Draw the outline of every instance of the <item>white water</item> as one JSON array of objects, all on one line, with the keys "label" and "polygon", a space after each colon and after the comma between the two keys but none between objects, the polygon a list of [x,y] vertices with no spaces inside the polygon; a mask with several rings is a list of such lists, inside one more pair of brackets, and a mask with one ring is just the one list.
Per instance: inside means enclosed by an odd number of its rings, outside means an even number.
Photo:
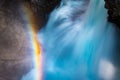
[{"label": "white water", "polygon": [[[116,70],[117,69],[113,63],[114,63],[113,57],[115,54],[120,53],[119,48],[115,49],[120,43],[116,44],[119,41],[117,37],[119,36],[119,32],[116,27],[112,24],[107,22],[107,12],[104,7],[104,0],[90,0],[90,3],[89,0],[62,0],[61,5],[57,8],[51,13],[50,18],[46,26],[40,31],[39,36],[41,44],[42,44],[44,60],[43,65],[44,66],[43,73],[43,80],[115,80],[115,76]],[[28,80],[27,77],[23,80]]]}]

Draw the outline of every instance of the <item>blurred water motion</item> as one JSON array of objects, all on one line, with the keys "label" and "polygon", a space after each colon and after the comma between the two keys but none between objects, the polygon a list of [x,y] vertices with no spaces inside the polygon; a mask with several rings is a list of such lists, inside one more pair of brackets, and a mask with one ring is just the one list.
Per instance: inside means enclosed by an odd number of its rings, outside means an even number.
[{"label": "blurred water motion", "polygon": [[31,70],[28,74],[27,74],[22,77],[22,80],[37,80],[36,75],[37,72],[36,69]]},{"label": "blurred water motion", "polygon": [[103,77],[104,80],[115,80],[113,78],[115,75],[115,67],[113,66],[114,65],[109,62],[104,60],[102,60],[100,61],[99,70],[99,74],[102,78]]},{"label": "blurred water motion", "polygon": [[[50,16],[49,20],[45,28],[42,29],[39,33],[39,38],[42,45],[43,51],[43,80],[119,80],[120,75],[115,76],[117,75],[115,74],[119,74],[119,61],[120,45],[119,36],[120,31],[112,24],[107,22],[107,15],[106,11],[104,7],[104,0],[62,0],[61,5],[52,12]],[[27,78],[23,80],[29,80]]]}]

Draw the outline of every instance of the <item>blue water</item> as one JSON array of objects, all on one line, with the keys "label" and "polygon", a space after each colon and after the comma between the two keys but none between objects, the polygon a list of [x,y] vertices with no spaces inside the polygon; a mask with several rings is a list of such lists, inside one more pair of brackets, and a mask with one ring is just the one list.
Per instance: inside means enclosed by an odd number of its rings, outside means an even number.
[{"label": "blue water", "polygon": [[[120,50],[120,42],[118,37],[120,32],[116,27],[114,24],[107,22],[107,11],[104,7],[104,0],[62,0],[61,5],[52,12],[46,25],[39,33],[39,37],[43,50],[43,80],[115,80],[115,74],[116,68],[114,62],[113,56],[118,53],[120,53],[119,48]],[[24,76],[24,79],[21,80],[28,80],[26,76]],[[27,75],[31,74],[31,72],[27,74]],[[33,70],[33,74],[35,74],[34,72]],[[31,80],[33,79],[28,79]]]}]

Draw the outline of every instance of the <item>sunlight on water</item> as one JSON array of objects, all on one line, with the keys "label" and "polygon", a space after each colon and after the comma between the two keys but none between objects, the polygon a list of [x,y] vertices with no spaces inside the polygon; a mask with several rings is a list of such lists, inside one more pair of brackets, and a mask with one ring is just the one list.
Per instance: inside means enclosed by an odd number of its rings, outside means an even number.
[{"label": "sunlight on water", "polygon": [[104,80],[114,80],[113,77],[115,74],[115,69],[113,65],[113,64],[110,63],[110,62],[103,60],[100,61],[99,71],[99,75],[102,77],[103,77]]},{"label": "sunlight on water", "polygon": [[[40,41],[42,45],[44,58],[43,59],[43,67],[44,65],[43,72],[43,80],[111,80],[114,78],[115,70],[115,66],[109,61],[112,60],[112,56],[115,51],[114,47],[116,46],[115,39],[116,41],[116,36],[115,38],[116,33],[116,29],[113,24],[107,22],[107,12],[104,7],[104,0],[62,0],[61,5],[52,12],[50,16],[49,20],[46,26],[40,31],[39,36]],[[109,67],[105,75],[103,70],[107,68],[108,67]],[[23,80],[28,80],[27,77]],[[109,70],[113,70],[110,73]],[[31,73],[34,74],[34,73],[35,72]]]}]

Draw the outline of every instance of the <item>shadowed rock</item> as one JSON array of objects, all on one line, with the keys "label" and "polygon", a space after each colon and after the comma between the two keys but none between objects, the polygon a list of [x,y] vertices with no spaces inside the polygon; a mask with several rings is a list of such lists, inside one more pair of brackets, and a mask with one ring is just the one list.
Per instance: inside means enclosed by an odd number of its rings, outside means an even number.
[{"label": "shadowed rock", "polygon": [[105,0],[105,6],[108,10],[108,16],[109,14],[108,19],[109,21],[114,23],[119,26],[117,27],[120,27],[120,0]]}]

